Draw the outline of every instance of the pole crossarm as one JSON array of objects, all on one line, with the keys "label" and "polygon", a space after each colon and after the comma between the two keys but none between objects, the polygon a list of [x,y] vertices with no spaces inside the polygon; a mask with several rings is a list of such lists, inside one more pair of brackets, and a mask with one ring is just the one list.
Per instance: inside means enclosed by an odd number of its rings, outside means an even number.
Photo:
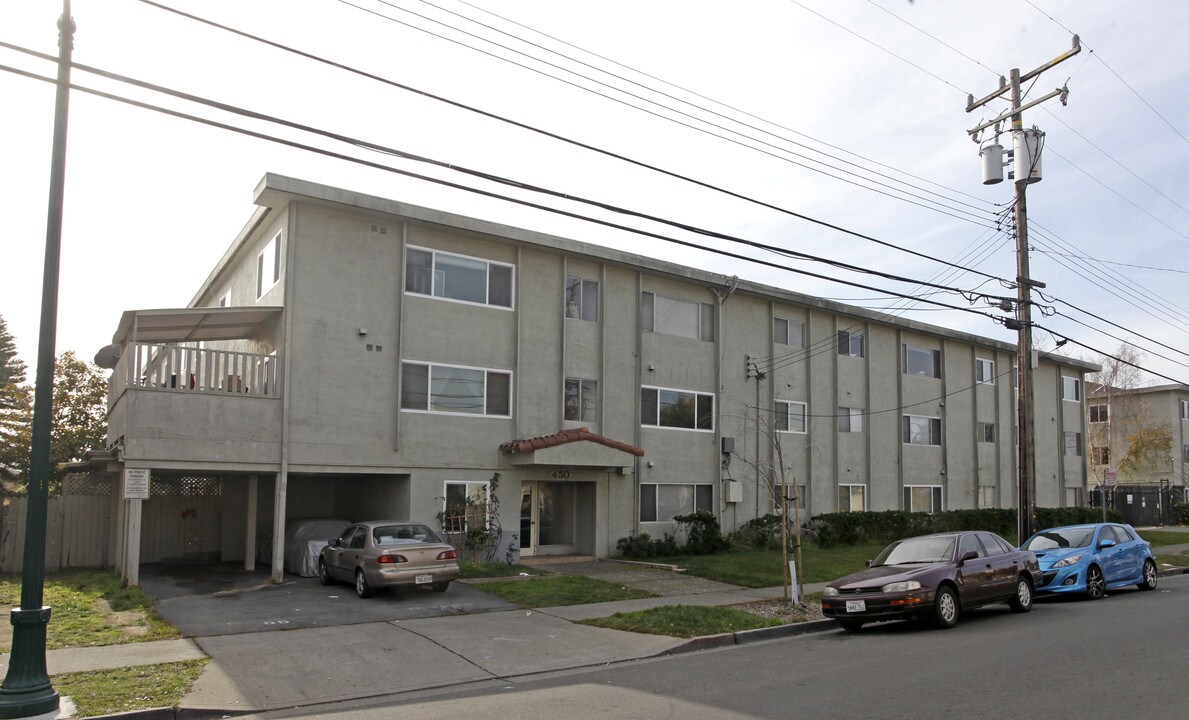
[{"label": "pole crossarm", "polygon": [[[1076,55],[1081,52],[1080,37],[1075,34],[1072,39],[1072,48],[1033,70],[1019,76],[1019,82],[1024,83],[1041,74],[1045,71]],[[968,104],[965,111],[968,113],[1009,92],[1011,88],[1005,77],[1000,76],[1000,86],[997,90],[977,101],[973,100],[973,95],[968,95]]]},{"label": "pole crossarm", "polygon": [[1017,108],[1010,109],[993,119],[985,122],[967,131],[972,137],[986,128],[999,123],[1009,118],[1014,115],[1043,103],[1055,97],[1060,96],[1062,100],[1062,105],[1066,104],[1069,92],[1067,87],[1062,87],[1056,89],[1049,93]]}]

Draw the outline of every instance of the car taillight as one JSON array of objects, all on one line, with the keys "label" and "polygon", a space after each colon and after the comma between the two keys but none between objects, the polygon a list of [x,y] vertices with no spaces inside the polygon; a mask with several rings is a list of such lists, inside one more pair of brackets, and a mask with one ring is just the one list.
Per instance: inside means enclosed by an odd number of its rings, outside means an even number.
[{"label": "car taillight", "polygon": [[438,554],[437,559],[440,560],[453,560],[457,558],[457,553],[454,549],[450,549],[442,552]]},{"label": "car taillight", "polygon": [[380,564],[389,564],[404,563],[408,562],[408,559],[402,555],[396,554],[384,554],[377,557],[376,562]]}]

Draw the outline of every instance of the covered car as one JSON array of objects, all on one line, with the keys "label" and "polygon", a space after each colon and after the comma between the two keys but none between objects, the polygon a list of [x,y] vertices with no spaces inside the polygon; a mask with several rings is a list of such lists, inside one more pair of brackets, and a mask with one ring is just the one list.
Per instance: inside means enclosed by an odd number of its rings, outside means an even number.
[{"label": "covered car", "polygon": [[455,549],[424,524],[398,521],[370,521],[352,524],[322,550],[318,564],[319,578],[324,586],[340,580],[353,583],[358,596],[365,599],[378,589],[394,587],[428,587],[437,592],[445,591],[460,572]]},{"label": "covered car", "polygon": [[1094,523],[1051,528],[1039,531],[1027,540],[1021,547],[1037,555],[1044,579],[1037,587],[1038,594],[1080,594],[1090,599],[1104,598],[1107,590],[1136,585],[1143,591],[1157,588],[1158,578],[1157,565],[1149,543],[1141,539],[1132,526],[1119,523]]},{"label": "covered car", "polygon": [[854,632],[869,622],[904,619],[932,620],[940,628],[954,628],[962,613],[971,608],[992,603],[1007,602],[1013,612],[1027,612],[1032,608],[1033,589],[1042,580],[1036,557],[1029,551],[1016,549],[998,535],[984,531],[935,534],[899,540],[891,544],[863,570],[828,583],[823,593],[822,610],[825,617],[837,619],[843,629]]}]

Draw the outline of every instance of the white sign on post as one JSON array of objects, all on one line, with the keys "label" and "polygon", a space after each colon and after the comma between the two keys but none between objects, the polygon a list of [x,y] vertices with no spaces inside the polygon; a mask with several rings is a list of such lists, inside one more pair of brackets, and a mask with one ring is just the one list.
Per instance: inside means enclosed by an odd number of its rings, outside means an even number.
[{"label": "white sign on post", "polygon": [[146,500],[149,499],[150,489],[150,469],[137,469],[125,468],[123,472],[123,498],[127,500],[134,499]]}]

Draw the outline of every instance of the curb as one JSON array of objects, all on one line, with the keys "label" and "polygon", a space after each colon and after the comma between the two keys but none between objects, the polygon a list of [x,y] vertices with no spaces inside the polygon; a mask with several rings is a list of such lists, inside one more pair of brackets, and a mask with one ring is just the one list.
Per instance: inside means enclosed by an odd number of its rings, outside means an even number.
[{"label": "curb", "polygon": [[680,645],[657,654],[652,657],[661,657],[715,648],[739,645],[779,638],[796,636],[837,629],[837,624],[832,618],[763,628],[754,629],[693,638]]},{"label": "curb", "polygon": [[1159,570],[1157,574],[1160,577],[1167,577],[1186,574],[1189,574],[1189,567],[1179,567],[1163,570]]},{"label": "curb", "polygon": [[161,707],[129,711],[98,716],[91,716],[90,720],[212,720],[235,717],[261,712],[259,709],[250,709],[238,708],[234,709],[212,708],[185,708]]}]

